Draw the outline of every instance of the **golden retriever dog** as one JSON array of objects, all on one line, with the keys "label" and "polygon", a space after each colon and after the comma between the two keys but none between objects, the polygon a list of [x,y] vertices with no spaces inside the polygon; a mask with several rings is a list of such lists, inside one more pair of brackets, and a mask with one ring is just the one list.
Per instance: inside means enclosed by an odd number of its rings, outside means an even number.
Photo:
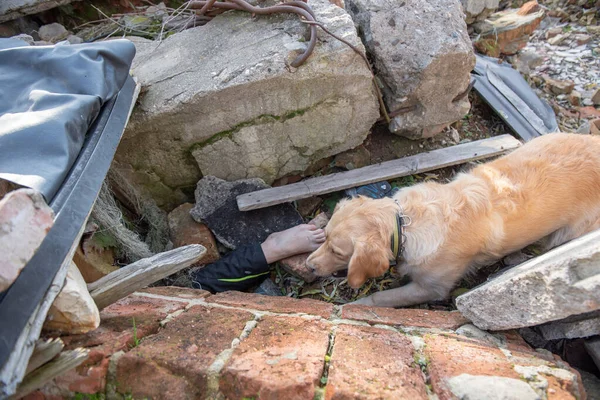
[{"label": "golden retriever dog", "polygon": [[412,282],[401,287],[375,293],[354,303],[386,307],[409,306],[447,297],[454,285],[473,267],[490,263],[542,239],[546,248],[557,246],[600,227],[600,137],[573,134],[555,133],[536,138],[509,154],[461,174],[448,184],[426,182],[402,189],[393,198],[375,199],[360,197],[339,201],[326,228],[326,241],[307,259],[307,265],[319,276],[327,276],[339,270],[348,269],[347,279],[350,287],[359,288],[367,279],[384,275],[393,257],[392,247],[393,233],[397,225],[397,215],[402,215],[402,248],[398,258],[399,273],[410,276]]}]

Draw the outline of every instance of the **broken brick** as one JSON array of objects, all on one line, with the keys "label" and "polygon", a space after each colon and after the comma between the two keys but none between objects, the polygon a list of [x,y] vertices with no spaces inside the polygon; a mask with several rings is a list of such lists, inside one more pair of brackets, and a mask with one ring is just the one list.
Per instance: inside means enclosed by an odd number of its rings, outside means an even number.
[{"label": "broken brick", "polygon": [[210,296],[207,300],[207,302],[262,311],[268,311],[280,313],[302,313],[319,316],[326,319],[330,317],[333,311],[333,305],[321,301],[309,299],[296,299],[288,297],[278,296],[268,296],[251,293],[229,291]]},{"label": "broken brick", "polygon": [[312,399],[321,377],[329,340],[329,328],[324,322],[294,317],[264,317],[234,352],[231,358],[222,371],[220,382],[221,392],[229,399],[249,398],[299,400]]},{"label": "broken brick", "polygon": [[404,335],[388,330],[348,325],[340,325],[337,331],[330,363],[328,379],[325,394],[325,399],[334,400],[365,398],[381,398],[383,392],[385,398],[396,399],[428,399],[423,375],[418,365],[414,364],[414,349],[410,340]]},{"label": "broken brick", "polygon": [[469,321],[458,312],[439,311],[418,309],[398,309],[379,307],[373,307],[361,305],[344,305],[342,311],[342,318],[363,321],[373,324],[395,325],[411,327],[432,328],[455,330]]}]

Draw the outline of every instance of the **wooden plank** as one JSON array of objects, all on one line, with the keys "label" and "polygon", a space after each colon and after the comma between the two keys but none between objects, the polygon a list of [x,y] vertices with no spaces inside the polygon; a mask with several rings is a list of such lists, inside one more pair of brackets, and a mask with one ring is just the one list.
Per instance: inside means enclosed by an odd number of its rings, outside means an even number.
[{"label": "wooden plank", "polygon": [[102,278],[88,285],[88,289],[99,309],[103,308],[136,291],[177,272],[199,261],[206,252],[206,250],[203,246],[196,244],[181,247],[146,258],[137,261],[109,274]]},{"label": "wooden plank", "polygon": [[24,377],[35,345],[39,337],[49,309],[63,287],[66,279],[67,272],[77,246],[83,233],[85,226],[85,222],[91,213],[90,209],[84,223],[80,228],[75,240],[71,246],[67,255],[61,264],[58,271],[55,276],[42,301],[38,304],[18,338],[17,342],[6,363],[0,370],[0,398],[13,394]]},{"label": "wooden plank", "polygon": [[248,193],[237,196],[238,208],[242,211],[246,211],[263,208],[283,203],[342,190],[353,187],[415,174],[500,155],[521,145],[520,141],[507,134],[436,150],[349,171],[309,179],[293,184]]},{"label": "wooden plank", "polygon": [[33,353],[30,359],[25,373],[26,375],[50,361],[60,353],[64,347],[63,341],[59,338],[52,338],[54,339],[42,340],[38,340],[33,351]]},{"label": "wooden plank", "polygon": [[27,375],[19,386],[15,395],[10,399],[19,399],[40,388],[53,379],[76,367],[88,358],[88,351],[79,347],[78,349],[62,352],[58,357],[35,370],[31,374]]}]

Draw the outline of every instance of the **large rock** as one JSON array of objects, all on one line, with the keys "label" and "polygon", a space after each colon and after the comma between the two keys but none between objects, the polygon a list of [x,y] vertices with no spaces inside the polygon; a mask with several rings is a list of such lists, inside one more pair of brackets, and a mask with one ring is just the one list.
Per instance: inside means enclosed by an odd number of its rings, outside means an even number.
[{"label": "large rock", "polygon": [[271,233],[282,231],[300,224],[304,221],[292,205],[288,203],[267,208],[243,212],[238,209],[236,197],[241,194],[263,189],[268,187],[261,179],[251,179],[229,182],[208,175],[199,181],[195,193],[196,203],[190,214],[195,221],[206,224],[222,244],[231,249],[245,245],[262,243]]},{"label": "large rock", "polygon": [[18,18],[26,15],[35,14],[48,10],[52,8],[72,2],[74,0],[2,0],[0,3],[0,23]]},{"label": "large rock", "polygon": [[97,328],[100,323],[100,315],[97,307],[87,289],[86,283],[77,266],[71,261],[64,286],[53,303],[48,312],[47,318],[44,324],[44,329],[50,331],[57,331],[64,334],[79,334],[87,332]]},{"label": "large rock", "polygon": [[377,70],[377,75],[383,85],[383,93],[388,109],[393,112],[400,109],[407,109],[393,119],[389,126],[392,132],[411,138],[430,137],[442,131],[443,127],[461,118],[468,112],[470,105],[467,96],[454,100],[467,89],[470,81],[470,72],[476,63],[460,3],[456,0],[397,0],[393,1],[375,0],[347,0],[346,6],[363,35],[363,39]]},{"label": "large rock", "polygon": [[491,330],[503,330],[537,325],[571,316],[600,310],[600,249],[598,245],[600,238],[600,229],[570,242],[509,270],[496,278],[456,298],[457,308],[480,329]]},{"label": "large rock", "polygon": [[[132,166],[134,181],[145,186],[162,205],[181,203],[183,189],[191,189],[202,175],[211,175],[228,180],[258,177],[269,183],[282,176],[302,172],[315,161],[355,147],[362,143],[379,114],[370,72],[363,59],[346,45],[319,31],[319,40],[314,51],[305,64],[296,69],[287,66],[306,46],[305,35],[308,27],[293,15],[252,18],[247,12],[228,12],[213,19],[209,24],[173,35],[159,44],[151,41],[135,39],[137,52],[132,71],[143,87],[141,94],[115,159]],[[343,10],[325,0],[313,0],[309,2],[318,20],[334,33],[362,49],[350,16]]]},{"label": "large rock", "polygon": [[6,290],[17,278],[21,271],[29,261],[41,244],[54,222],[54,214],[52,210],[45,202],[41,194],[31,189],[20,189],[8,193],[0,202],[0,260],[0,292]]},{"label": "large rock", "polygon": [[461,0],[462,5],[465,13],[465,19],[468,25],[476,21],[480,21],[486,18],[498,8],[499,4],[499,0]]}]

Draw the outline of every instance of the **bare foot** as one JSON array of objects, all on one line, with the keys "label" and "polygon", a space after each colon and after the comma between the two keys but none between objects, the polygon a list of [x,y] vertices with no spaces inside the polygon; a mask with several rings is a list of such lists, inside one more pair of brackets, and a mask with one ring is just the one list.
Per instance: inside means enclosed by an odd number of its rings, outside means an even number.
[{"label": "bare foot", "polygon": [[262,249],[266,259],[269,264],[294,255],[311,252],[317,249],[325,240],[325,235],[324,231],[311,224],[302,224],[281,232],[273,233],[261,244]]}]

